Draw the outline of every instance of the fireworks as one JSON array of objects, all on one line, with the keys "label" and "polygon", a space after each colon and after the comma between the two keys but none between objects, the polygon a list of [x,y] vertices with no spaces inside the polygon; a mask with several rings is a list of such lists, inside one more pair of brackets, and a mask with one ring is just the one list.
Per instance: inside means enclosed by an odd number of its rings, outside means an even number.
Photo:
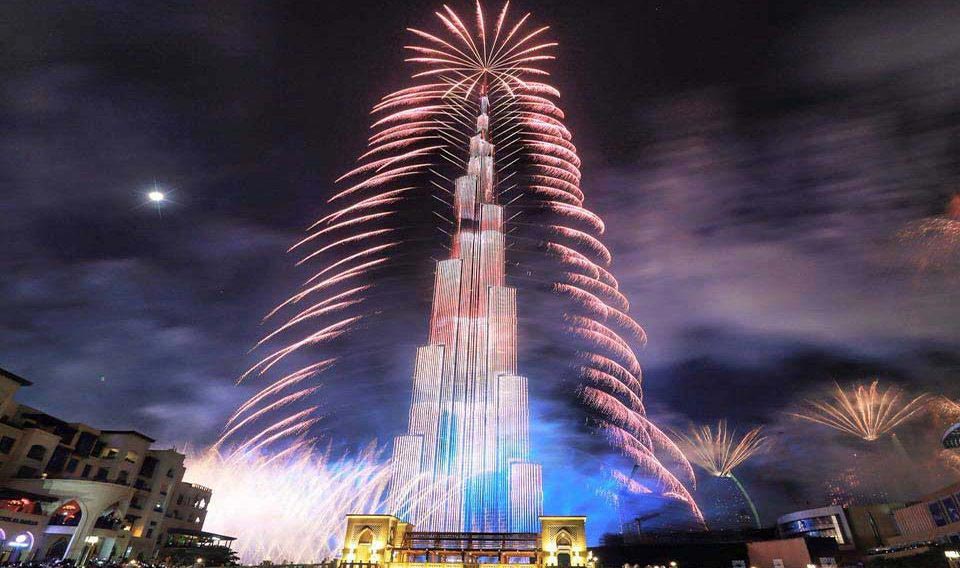
[{"label": "fireworks", "polygon": [[909,246],[912,252],[911,261],[919,271],[932,271],[945,270],[960,266],[960,194],[956,194],[949,200],[945,214],[925,218],[908,225],[897,234],[898,239]]},{"label": "fireworks", "polygon": [[729,430],[725,421],[721,420],[715,429],[708,425],[692,427],[688,433],[680,435],[685,453],[692,462],[700,466],[711,475],[732,479],[749,504],[757,527],[761,526],[759,516],[755,505],[740,481],[732,471],[765,449],[767,440],[761,433],[762,428],[758,427],[750,430],[740,438],[735,431]]},{"label": "fireworks", "polygon": [[681,436],[684,448],[689,459],[706,470],[711,475],[718,477],[730,477],[736,468],[763,450],[766,444],[766,438],[761,435],[762,427],[754,428],[738,439],[736,431],[729,430],[725,421],[720,421],[715,429],[708,425],[691,428],[689,432]]},{"label": "fireworks", "polygon": [[[515,17],[508,2],[488,16],[478,2],[473,18],[463,18],[447,6],[437,12],[437,30],[409,29],[415,40],[405,47],[414,70],[410,84],[384,97],[371,110],[372,131],[355,167],[339,178],[322,216],[291,249],[311,272],[300,289],[266,316],[279,319],[261,342],[267,353],[241,379],[268,382],[232,415],[218,444],[246,449],[280,447],[318,429],[317,381],[332,375],[351,354],[349,343],[360,335],[368,352],[386,351],[394,342],[398,283],[409,277],[404,268],[427,260],[449,241],[454,217],[453,179],[469,168],[470,145],[481,113],[497,158],[490,199],[518,212],[507,219],[508,250],[543,268],[569,319],[556,322],[576,342],[574,367],[580,369],[580,394],[601,430],[621,453],[642,466],[662,494],[678,495],[699,519],[699,512],[684,485],[694,481],[689,463],[665,435],[646,419],[634,342],[643,343],[646,334],[627,312],[629,304],[608,268],[613,258],[601,239],[605,228],[603,220],[585,206],[580,183],[580,160],[558,103],[560,92],[546,82],[555,42],[547,40],[548,26],[532,26],[530,13]],[[678,476],[659,461],[662,454],[679,464]]]},{"label": "fireworks", "polygon": [[[327,453],[318,454],[304,450],[302,445],[293,445],[286,452],[268,457],[260,453],[242,453],[222,454],[212,449],[188,459],[188,481],[215,488],[205,523],[205,529],[235,536],[238,555],[245,564],[258,564],[263,560],[296,564],[313,563],[332,558],[340,553],[348,514],[377,512],[386,509],[386,490],[390,475],[389,467],[382,462],[380,452],[371,446],[355,457],[332,460]],[[402,494],[409,500],[427,494],[438,497],[434,491],[407,491]],[[415,478],[407,481],[418,490],[423,487],[423,480]],[[443,498],[433,503],[416,503],[421,507],[438,507]]]},{"label": "fireworks", "polygon": [[926,408],[928,397],[924,394],[908,400],[898,388],[890,387],[885,390],[880,389],[879,382],[874,380],[869,387],[860,384],[848,393],[837,384],[831,400],[807,400],[808,409],[800,413],[793,413],[799,418],[827,426],[867,441],[875,441],[905,422]]}]

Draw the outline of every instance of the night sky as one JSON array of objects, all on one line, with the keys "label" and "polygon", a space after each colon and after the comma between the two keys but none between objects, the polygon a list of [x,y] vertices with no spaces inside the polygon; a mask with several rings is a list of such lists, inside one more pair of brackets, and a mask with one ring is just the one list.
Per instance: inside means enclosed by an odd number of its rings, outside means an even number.
[{"label": "night sky", "polygon": [[[944,261],[924,267],[921,248],[896,236],[911,223],[943,213],[950,196],[960,190],[960,9],[956,2],[738,2],[677,1],[593,2],[518,0],[512,4],[550,25],[560,46],[553,76],[583,161],[586,203],[605,219],[617,277],[651,339],[640,353],[648,413],[664,427],[728,419],[737,426],[766,425],[772,450],[744,467],[741,478],[753,491],[764,519],[823,501],[823,480],[849,467],[857,444],[788,416],[801,400],[831,386],[877,377],[911,391],[960,396],[959,264],[957,238],[937,250]],[[35,382],[20,398],[55,415],[104,427],[136,428],[168,444],[204,446],[253,387],[233,383],[257,359],[247,352],[266,331],[260,319],[306,278],[285,251],[322,212],[334,179],[349,167],[366,143],[369,109],[381,96],[405,85],[409,71],[401,62],[406,26],[431,25],[436,2],[66,2],[7,1],[0,8],[0,192],[0,365]],[[399,304],[396,344],[369,382],[328,378],[321,395],[330,439],[345,449],[398,434],[407,408],[414,347],[426,336],[422,300]],[[933,484],[957,477],[935,461],[937,424],[925,416],[899,432],[911,458],[923,462]],[[567,443],[561,424],[573,414],[573,400],[553,395],[533,402],[538,443]],[[554,464],[547,497],[562,502],[562,467]],[[172,200],[157,210],[144,197],[156,185]],[[521,292],[520,318],[535,319],[537,305],[523,305]]]}]

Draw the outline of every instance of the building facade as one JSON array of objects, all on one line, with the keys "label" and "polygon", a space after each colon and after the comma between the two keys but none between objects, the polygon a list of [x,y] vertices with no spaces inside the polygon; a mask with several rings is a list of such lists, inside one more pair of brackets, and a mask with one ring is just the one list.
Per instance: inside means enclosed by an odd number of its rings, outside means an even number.
[{"label": "building facade", "polygon": [[585,517],[540,516],[538,520],[539,532],[498,533],[419,531],[413,525],[390,515],[348,515],[340,566],[346,568],[352,565],[375,565],[387,568],[429,568],[440,565],[451,568],[480,564],[492,566],[524,564],[540,567],[574,567],[593,568],[599,561],[586,546]]},{"label": "building facade", "polygon": [[924,496],[919,501],[893,512],[901,534],[896,538],[891,540],[891,544],[900,545],[922,543],[960,544],[960,483],[956,483]]},{"label": "building facade", "polygon": [[518,374],[516,289],[505,286],[504,208],[497,204],[494,188],[494,147],[489,141],[488,98],[481,95],[475,135],[471,138],[467,172],[454,182],[454,229],[450,258],[437,263],[428,345],[417,349],[408,432],[393,441],[392,513],[426,530],[456,532],[535,532],[542,509],[541,468],[530,460],[528,393],[527,378]]},{"label": "building facade", "polygon": [[211,490],[183,482],[185,456],[171,449],[152,449],[154,440],[136,431],[98,429],[85,424],[65,421],[14,401],[17,390],[32,383],[0,368],[0,561],[72,559],[78,562],[93,558],[126,558],[150,561],[156,558],[159,543],[167,530],[185,527],[201,531]]},{"label": "building facade", "polygon": [[900,534],[899,529],[894,518],[894,512],[903,506],[900,504],[878,504],[858,506],[832,506],[795,512],[782,516],[777,520],[778,530],[783,538],[804,537],[829,537],[835,539],[841,551],[853,552],[854,551],[865,552],[885,546],[890,540]]}]

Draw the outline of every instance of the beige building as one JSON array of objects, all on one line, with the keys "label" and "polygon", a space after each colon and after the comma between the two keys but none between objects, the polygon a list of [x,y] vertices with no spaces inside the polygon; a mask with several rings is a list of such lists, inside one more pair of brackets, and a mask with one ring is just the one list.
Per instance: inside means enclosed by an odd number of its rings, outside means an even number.
[{"label": "beige building", "polygon": [[136,431],[96,429],[85,424],[68,422],[14,401],[17,391],[31,382],[0,368],[0,562],[13,560],[70,558],[78,561],[94,557],[153,560],[168,531],[201,531],[211,493],[210,489],[183,482],[185,456],[171,449],[151,449],[154,440]]},{"label": "beige building", "polygon": [[586,547],[585,516],[543,516],[539,518],[540,529],[539,533],[501,533],[427,532],[417,531],[414,526],[390,515],[348,515],[341,564],[374,564],[390,568],[432,568],[436,566],[454,568],[483,563],[490,566],[525,564],[541,567],[576,567],[593,568],[597,561]]}]

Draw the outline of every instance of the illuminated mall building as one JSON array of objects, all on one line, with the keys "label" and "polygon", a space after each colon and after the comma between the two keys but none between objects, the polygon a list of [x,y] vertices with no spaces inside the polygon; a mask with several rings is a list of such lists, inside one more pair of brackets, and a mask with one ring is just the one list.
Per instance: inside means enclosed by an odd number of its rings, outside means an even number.
[{"label": "illuminated mall building", "polygon": [[79,562],[93,558],[154,560],[162,557],[163,546],[171,539],[190,539],[196,542],[211,540],[202,528],[212,491],[208,488],[184,482],[184,455],[170,449],[151,449],[154,440],[136,431],[100,430],[84,424],[64,421],[15,401],[14,397],[20,387],[29,386],[31,382],[0,368],[0,562],[69,559]]},{"label": "illuminated mall building", "polygon": [[468,565],[509,565],[524,564],[541,567],[550,566],[594,568],[598,560],[586,546],[585,517],[540,516],[538,520],[538,532],[484,533],[432,531],[419,531],[412,525],[390,515],[348,515],[341,561],[347,565],[379,565],[385,568],[424,568],[428,564],[454,567]]},{"label": "illuminated mall building", "polygon": [[541,467],[530,460],[527,378],[518,374],[516,289],[505,286],[504,208],[495,202],[494,146],[489,142],[488,99],[483,96],[475,133],[471,139],[467,173],[454,181],[455,224],[450,258],[437,262],[428,344],[417,349],[408,433],[394,439],[391,499],[395,515],[424,531],[515,533],[536,533],[542,508]]}]

